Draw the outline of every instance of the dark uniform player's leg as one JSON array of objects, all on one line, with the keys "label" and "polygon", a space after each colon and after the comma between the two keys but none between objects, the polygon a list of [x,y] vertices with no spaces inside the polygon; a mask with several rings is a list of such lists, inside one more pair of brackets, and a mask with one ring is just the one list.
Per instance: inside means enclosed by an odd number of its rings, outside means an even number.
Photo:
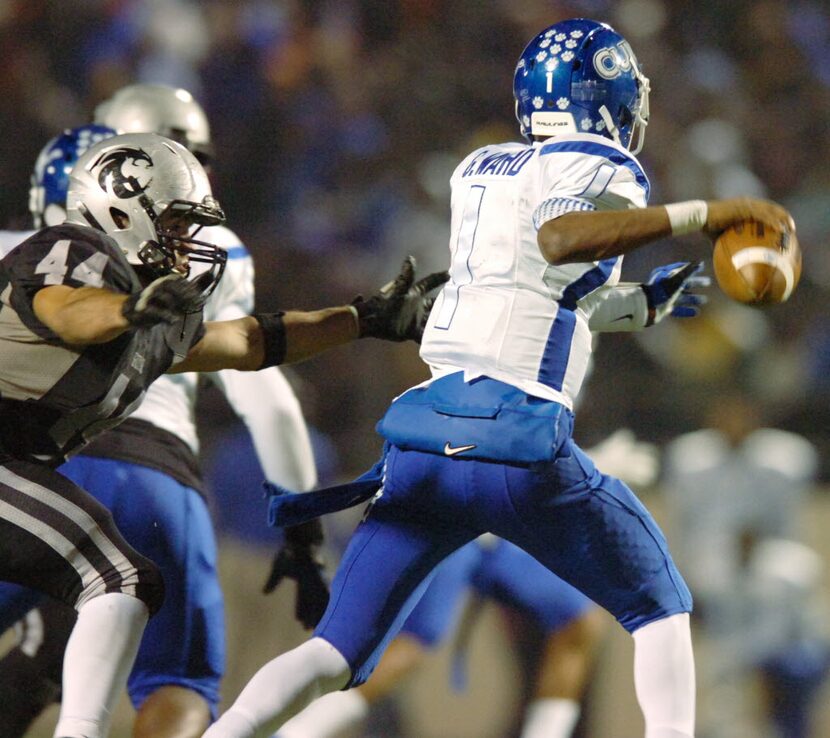
[{"label": "dark uniform player's leg", "polygon": [[57,735],[104,735],[107,729],[106,716],[129,671],[148,614],[157,611],[163,599],[163,584],[156,565],[135,552],[119,534],[108,511],[73,483],[49,468],[14,459],[0,465],[0,579],[35,588],[79,610],[79,618],[67,648],[62,711]]},{"label": "dark uniform player's leg", "polygon": [[109,511],[69,480],[51,469],[15,459],[0,465],[0,578],[39,590],[78,609],[91,599],[105,593],[118,592],[136,597],[146,604],[152,614],[159,608],[163,599],[163,585],[157,567],[130,547],[116,529]]}]

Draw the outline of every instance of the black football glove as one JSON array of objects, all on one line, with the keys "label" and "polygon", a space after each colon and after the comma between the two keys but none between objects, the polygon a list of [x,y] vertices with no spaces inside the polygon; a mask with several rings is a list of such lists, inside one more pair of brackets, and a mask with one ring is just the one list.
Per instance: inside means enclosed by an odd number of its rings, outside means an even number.
[{"label": "black football glove", "polygon": [[323,616],[329,601],[329,587],[323,575],[324,567],[320,551],[323,540],[322,526],[318,518],[309,522],[286,528],[284,545],[275,555],[270,573],[263,589],[263,593],[269,594],[286,578],[295,580],[297,588],[295,607],[295,617],[307,629],[313,629]]},{"label": "black football glove", "polygon": [[213,275],[206,272],[191,281],[176,273],[172,273],[153,281],[139,293],[130,296],[122,307],[122,314],[132,326],[145,327],[161,323],[174,323],[188,313],[194,312],[200,309],[204,301],[204,293],[213,283]]},{"label": "black football glove", "polygon": [[351,304],[357,311],[360,337],[372,337],[393,341],[414,340],[420,342],[424,326],[434,299],[427,295],[450,279],[447,271],[432,273],[415,283],[415,258],[409,255],[404,261],[400,274],[391,282],[380,289],[378,293],[365,300],[359,295]]}]

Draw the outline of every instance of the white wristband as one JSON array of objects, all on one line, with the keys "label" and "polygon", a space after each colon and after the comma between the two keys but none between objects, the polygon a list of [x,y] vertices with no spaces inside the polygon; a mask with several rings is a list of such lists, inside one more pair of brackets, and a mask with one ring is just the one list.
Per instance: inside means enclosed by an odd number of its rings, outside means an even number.
[{"label": "white wristband", "polygon": [[707,203],[702,200],[688,201],[670,204],[664,206],[667,212],[671,226],[673,235],[680,235],[700,231],[706,226],[708,211]]}]

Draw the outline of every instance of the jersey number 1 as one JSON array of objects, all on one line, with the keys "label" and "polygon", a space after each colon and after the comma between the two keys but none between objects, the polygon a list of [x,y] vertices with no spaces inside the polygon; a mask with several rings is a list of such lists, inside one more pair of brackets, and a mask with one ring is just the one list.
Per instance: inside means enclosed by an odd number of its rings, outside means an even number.
[{"label": "jersey number 1", "polygon": [[440,310],[434,325],[438,329],[445,330],[449,328],[458,305],[460,288],[473,282],[473,277],[469,262],[475,243],[475,239],[485,187],[481,185],[473,185],[468,193],[461,218],[461,222],[452,259],[450,270],[451,279],[444,288]]}]

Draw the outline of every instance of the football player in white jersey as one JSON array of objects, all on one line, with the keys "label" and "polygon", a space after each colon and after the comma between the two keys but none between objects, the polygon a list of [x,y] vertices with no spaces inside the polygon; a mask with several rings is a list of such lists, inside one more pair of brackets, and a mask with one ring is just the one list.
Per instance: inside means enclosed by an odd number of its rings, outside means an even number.
[{"label": "football player in white jersey", "polygon": [[206,738],[248,738],[264,727],[278,727],[319,693],[356,686],[366,680],[386,647],[416,603],[434,567],[449,554],[487,530],[514,543],[613,614],[635,639],[635,691],[644,715],[646,738],[691,738],[694,734],[695,679],[689,624],[690,594],[652,517],[626,485],[600,471],[572,439],[573,408],[591,353],[591,331],[641,329],[673,312],[695,310],[695,297],[686,292],[696,264],[659,268],[645,284],[619,284],[622,254],[667,236],[705,230],[711,234],[749,218],[779,229],[794,227],[788,212],[774,203],[750,199],[686,202],[646,208],[650,184],[636,157],[648,117],[648,83],[628,43],[608,25],[582,18],[556,23],[534,37],[521,55],[513,77],[516,112],[526,142],[486,146],[465,157],[452,176],[451,275],[429,316],[420,353],[432,370],[432,379],[396,398],[377,428],[386,441],[382,461],[347,489],[272,497],[272,520],[283,525],[375,495],[362,523],[356,529],[333,582],[330,605],[310,640],[260,668],[228,711],[205,733]]}]

